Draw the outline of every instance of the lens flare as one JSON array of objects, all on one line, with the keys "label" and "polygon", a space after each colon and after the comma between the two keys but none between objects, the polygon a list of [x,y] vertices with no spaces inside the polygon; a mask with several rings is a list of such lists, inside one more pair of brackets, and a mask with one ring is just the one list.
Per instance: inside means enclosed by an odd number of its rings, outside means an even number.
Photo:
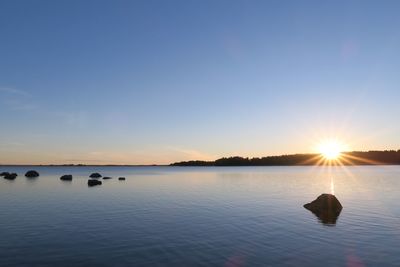
[{"label": "lens flare", "polygon": [[341,155],[341,151],[342,153],[345,149],[345,145],[344,145],[338,141],[333,139],[331,140],[322,141],[318,147],[319,154],[320,153],[325,159],[330,160],[334,160],[338,159]]}]

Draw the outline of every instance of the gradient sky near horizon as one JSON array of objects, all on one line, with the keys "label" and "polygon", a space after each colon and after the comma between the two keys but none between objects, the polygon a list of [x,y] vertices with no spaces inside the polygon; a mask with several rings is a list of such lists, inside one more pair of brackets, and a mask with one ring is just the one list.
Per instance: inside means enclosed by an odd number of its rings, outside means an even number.
[{"label": "gradient sky near horizon", "polygon": [[222,156],[261,156],[290,153],[314,152],[315,144],[321,139],[336,138],[347,144],[353,150],[400,149],[400,1],[193,1],[40,1],[2,0],[0,6],[0,164],[90,163],[97,164],[161,164],[190,159],[215,159]]}]

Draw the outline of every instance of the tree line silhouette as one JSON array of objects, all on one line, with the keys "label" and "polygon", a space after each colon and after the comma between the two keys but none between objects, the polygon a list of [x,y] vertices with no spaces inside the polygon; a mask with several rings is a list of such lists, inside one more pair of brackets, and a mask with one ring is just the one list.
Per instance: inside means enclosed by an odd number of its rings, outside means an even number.
[{"label": "tree line silhouette", "polygon": [[319,154],[297,154],[274,156],[260,157],[262,158],[256,157],[252,158],[235,156],[236,157],[225,157],[212,161],[203,161],[197,160],[177,162],[169,165],[174,166],[287,166],[328,165],[400,165],[400,150],[385,150],[383,151],[361,151],[343,152],[338,159],[332,160],[324,159],[323,155]]}]

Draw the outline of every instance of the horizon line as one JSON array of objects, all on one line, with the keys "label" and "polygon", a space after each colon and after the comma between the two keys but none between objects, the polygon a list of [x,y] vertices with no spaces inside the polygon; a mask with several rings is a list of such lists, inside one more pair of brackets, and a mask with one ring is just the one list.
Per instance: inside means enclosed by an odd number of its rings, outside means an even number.
[{"label": "horizon line", "polygon": [[[170,166],[177,163],[198,161],[199,162],[214,162],[219,159],[233,158],[238,157],[246,159],[255,159],[260,158],[258,159],[273,157],[294,156],[298,155],[302,155],[306,156],[307,155],[311,156],[322,155],[321,153],[293,153],[291,154],[269,155],[270,156],[255,157],[231,156],[225,156],[218,158],[214,160],[199,160],[195,159],[191,160],[186,160],[168,163],[169,164],[96,164],[74,163],[64,163],[56,164],[52,163],[42,164],[4,164],[0,163],[0,167],[7,166],[18,166],[22,167],[27,166],[39,166],[37,167],[44,166],[49,167],[53,166],[55,167],[62,166],[69,167],[67,166],[74,167],[102,167],[100,166],[111,167],[115,166],[118,167],[138,167],[161,166],[159,167],[166,166]],[[359,150],[349,151],[342,151],[341,154],[352,153],[357,153],[380,152],[399,152],[400,149],[387,149],[383,150],[371,150],[363,151]],[[379,165],[385,165],[385,164],[376,164]],[[391,164],[386,164],[387,166]]]}]

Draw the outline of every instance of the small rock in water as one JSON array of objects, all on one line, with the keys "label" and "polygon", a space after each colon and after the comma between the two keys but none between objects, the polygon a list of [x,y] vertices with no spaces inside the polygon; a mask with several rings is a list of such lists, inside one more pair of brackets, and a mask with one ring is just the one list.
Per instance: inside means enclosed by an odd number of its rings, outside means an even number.
[{"label": "small rock in water", "polygon": [[6,173],[6,175],[4,175],[4,179],[10,180],[14,180],[18,175],[15,173]]},{"label": "small rock in water", "polygon": [[34,178],[39,176],[39,173],[38,172],[34,170],[29,170],[31,171],[26,172],[25,176],[29,178]]},{"label": "small rock in water", "polygon": [[93,173],[88,177],[93,178],[100,178],[103,176],[101,174],[97,173]]},{"label": "small rock in water", "polygon": [[65,181],[72,181],[73,176],[71,175],[64,175],[60,177],[60,180]]},{"label": "small rock in water", "polygon": [[127,179],[124,177],[119,177],[118,180],[123,181]]},{"label": "small rock in water", "polygon": [[88,180],[88,185],[89,187],[93,186],[102,185],[102,182],[98,180],[93,179],[89,179],[91,180]]},{"label": "small rock in water", "polygon": [[103,177],[103,181],[104,180],[112,179],[112,177]]},{"label": "small rock in water", "polygon": [[9,172],[2,172],[1,174],[0,172],[0,176],[6,176],[10,174]]},{"label": "small rock in water", "polygon": [[312,212],[320,219],[322,223],[327,224],[335,224],[337,219],[339,216],[343,207],[339,201],[334,195],[330,194],[321,194],[317,199],[311,202],[304,205],[304,207]]}]

